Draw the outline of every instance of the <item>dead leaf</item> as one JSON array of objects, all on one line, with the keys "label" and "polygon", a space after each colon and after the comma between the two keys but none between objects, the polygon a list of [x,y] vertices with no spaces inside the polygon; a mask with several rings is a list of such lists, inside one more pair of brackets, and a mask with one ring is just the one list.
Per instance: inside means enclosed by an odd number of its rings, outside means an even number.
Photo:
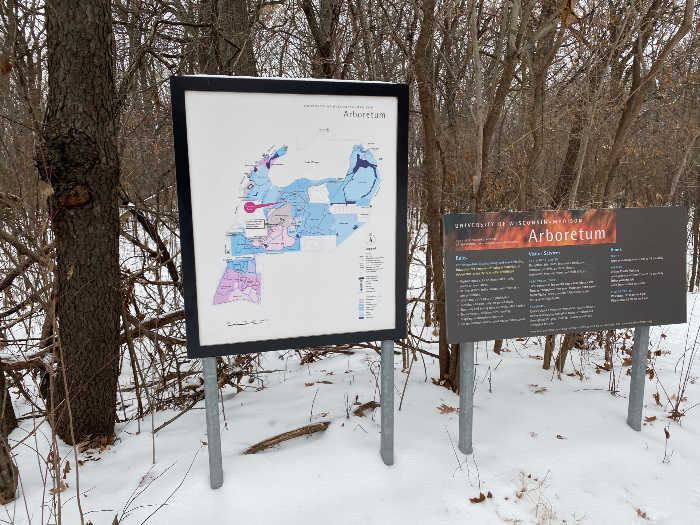
[{"label": "dead leaf", "polygon": [[487,498],[493,498],[493,495],[491,491],[488,491],[487,494]]},{"label": "dead leaf", "polygon": [[91,450],[95,450],[98,452],[102,452],[108,449],[114,442],[114,436],[101,436],[96,438],[89,438],[82,442],[78,444],[78,450],[81,454]]},{"label": "dead leaf", "polygon": [[444,403],[437,407],[437,410],[442,414],[447,414],[457,412],[457,409],[453,407],[446,405]]},{"label": "dead leaf", "polygon": [[564,436],[560,434],[558,434],[557,433],[556,438],[561,440],[565,440],[568,439]]},{"label": "dead leaf", "polygon": [[[373,400],[366,403],[362,404],[356,409],[352,413],[359,417],[364,417],[365,415],[364,410],[373,410],[381,406],[379,403]],[[355,403],[358,404],[360,403]]]},{"label": "dead leaf", "polygon": [[68,488],[66,484],[61,480],[59,480],[59,484],[58,487],[54,487],[48,490],[51,495],[55,495],[64,491]]},{"label": "dead leaf", "polygon": [[664,430],[665,436],[667,440],[670,439],[670,434],[667,428],[664,428]]},{"label": "dead leaf", "polygon": [[637,515],[642,518],[644,519],[648,519],[647,513],[640,510],[642,509],[637,508],[636,511]]},{"label": "dead leaf", "polygon": [[66,479],[67,474],[71,472],[70,461],[66,461],[66,463],[63,470],[63,479]]},{"label": "dead leaf", "polygon": [[657,392],[653,394],[653,398],[654,398],[656,403],[658,406],[662,406],[661,402],[660,401],[660,394]]},{"label": "dead leaf", "polygon": [[482,491],[478,497],[476,497],[470,498],[470,502],[473,503],[479,503],[483,502],[486,498],[485,494]]},{"label": "dead leaf", "polygon": [[651,416],[649,417],[645,417],[645,422],[649,423],[654,421],[658,418],[655,416]]},{"label": "dead leaf", "polygon": [[308,387],[313,386],[314,383],[312,382],[306,382],[304,383],[305,387]]}]

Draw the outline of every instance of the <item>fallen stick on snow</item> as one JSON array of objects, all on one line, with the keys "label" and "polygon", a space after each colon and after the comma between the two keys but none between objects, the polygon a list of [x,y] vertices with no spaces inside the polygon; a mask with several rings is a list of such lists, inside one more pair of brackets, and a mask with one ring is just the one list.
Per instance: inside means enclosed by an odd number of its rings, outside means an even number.
[{"label": "fallen stick on snow", "polygon": [[316,432],[325,431],[331,423],[327,421],[301,427],[278,435],[253,445],[243,452],[246,454],[253,454],[272,447],[290,439],[305,435],[309,435]]}]

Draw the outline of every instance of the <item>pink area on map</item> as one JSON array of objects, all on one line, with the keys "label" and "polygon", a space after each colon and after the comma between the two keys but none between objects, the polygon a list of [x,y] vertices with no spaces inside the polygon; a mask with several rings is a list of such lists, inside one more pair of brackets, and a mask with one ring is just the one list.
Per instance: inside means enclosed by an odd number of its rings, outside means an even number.
[{"label": "pink area on map", "polygon": [[268,229],[268,233],[266,237],[260,237],[252,240],[252,245],[256,247],[263,247],[269,251],[279,251],[294,245],[297,239],[289,235],[288,231],[289,227],[294,227],[293,221],[291,225],[282,224],[270,225]]},{"label": "pink area on map", "polygon": [[256,209],[273,205],[280,204],[280,202],[268,203],[255,204],[254,202],[249,201],[244,204],[244,210],[248,213],[253,213]]},{"label": "pink area on map", "polygon": [[214,304],[220,304],[240,300],[244,300],[260,304],[261,297],[261,275],[255,272],[255,267],[253,263],[248,263],[248,271],[242,272],[229,268],[227,268],[218,285],[214,299]]}]

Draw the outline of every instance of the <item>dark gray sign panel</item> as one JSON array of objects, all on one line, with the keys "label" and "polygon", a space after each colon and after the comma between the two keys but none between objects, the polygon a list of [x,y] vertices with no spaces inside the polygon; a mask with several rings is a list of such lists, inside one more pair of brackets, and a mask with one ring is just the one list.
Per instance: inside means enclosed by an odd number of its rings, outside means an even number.
[{"label": "dark gray sign panel", "polygon": [[684,208],[666,207],[662,208],[641,208],[452,214],[444,215],[447,334],[450,343],[646,325],[686,323],[686,244],[687,212]]}]

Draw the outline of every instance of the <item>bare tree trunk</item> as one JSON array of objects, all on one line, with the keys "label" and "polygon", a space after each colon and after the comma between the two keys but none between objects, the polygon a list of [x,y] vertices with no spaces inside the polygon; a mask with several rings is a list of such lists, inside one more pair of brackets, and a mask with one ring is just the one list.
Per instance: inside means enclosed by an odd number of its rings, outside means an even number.
[{"label": "bare tree trunk", "polygon": [[582,108],[576,108],[574,111],[573,123],[569,132],[569,139],[567,149],[551,199],[550,204],[552,208],[557,208],[561,207],[564,200],[569,193],[573,184],[576,173],[575,167],[577,157],[581,143],[581,136],[584,124],[584,112]]},{"label": "bare tree trunk", "polygon": [[695,201],[693,208],[692,234],[693,238],[693,251],[691,273],[689,285],[689,291],[693,292],[698,284],[697,282],[700,277],[700,273],[698,270],[698,264],[700,264],[700,173],[699,171],[696,183]]},{"label": "bare tree trunk", "polygon": [[[65,370],[57,374],[55,397],[57,401],[56,433],[66,442],[80,441],[88,436],[112,435],[114,429],[119,352],[120,284],[118,241],[119,224],[117,198],[119,179],[119,161],[116,142],[116,117],[113,54],[114,44],[111,19],[111,2],[104,0],[49,0],[46,5],[49,91],[42,135],[45,145],[38,158],[40,176],[50,182],[54,192],[49,204],[55,238],[57,295],[56,313]],[[66,391],[70,397],[73,427],[71,432],[67,410]]]},{"label": "bare tree trunk", "polygon": [[653,79],[660,73],[668,56],[678,43],[690,30],[692,23],[695,0],[686,0],[683,20],[677,31],[666,43],[656,59],[651,65],[646,74],[642,74],[646,64],[645,53],[663,2],[659,0],[652,0],[650,7],[644,14],[640,24],[639,33],[633,45],[632,80],[630,90],[618,123],[614,140],[606,166],[602,173],[599,185],[599,198],[608,203],[613,193],[613,186],[626,141],[632,125],[640,110],[645,97],[654,84]]},{"label": "bare tree trunk", "polygon": [[494,353],[501,355],[503,340],[502,339],[498,339],[494,341],[494,345],[493,349]]},{"label": "bare tree trunk", "polygon": [[7,439],[5,435],[0,434],[0,505],[4,505],[14,500],[16,495],[18,480],[18,470],[12,458],[8,444]]},{"label": "bare tree trunk", "polygon": [[688,146],[686,149],[681,162],[671,182],[670,188],[666,200],[668,205],[672,204],[680,178],[686,167],[689,157],[700,134],[700,130],[698,130],[690,141]]},{"label": "bare tree trunk", "polygon": [[556,335],[552,334],[546,336],[545,348],[543,362],[543,369],[547,370],[550,369],[551,363],[551,358],[552,358]]},{"label": "bare tree trunk", "polygon": [[253,44],[253,29],[250,18],[248,0],[219,0],[219,24],[224,37],[218,37],[219,52],[222,62],[219,66],[220,74],[243,76],[257,76],[257,70]]},{"label": "bare tree trunk", "polygon": [[[508,12],[504,11],[503,16],[508,18],[506,30],[507,47],[505,53],[501,75],[490,108],[483,121],[482,135],[478,141],[481,145],[481,167],[479,181],[474,181],[477,188],[474,201],[474,211],[481,211],[482,203],[487,181],[490,149],[496,127],[505,106],[505,101],[514,77],[521,43],[528,20],[528,15],[521,10],[521,0],[513,0],[512,6]],[[473,8],[472,17],[476,18],[476,7]],[[475,80],[477,74],[476,61],[475,63]],[[472,23],[474,28],[476,24],[476,20]],[[478,56],[479,52],[472,55]]]},{"label": "bare tree trunk", "polygon": [[427,327],[431,326],[432,322],[432,304],[433,293],[432,295],[433,282],[432,254],[431,244],[428,238],[426,245],[426,270],[425,293],[425,299],[426,299],[424,311],[424,326]]},{"label": "bare tree trunk", "polygon": [[600,93],[601,78],[604,68],[602,63],[594,63],[589,74],[588,88],[574,109],[573,122],[569,134],[569,139],[564,160],[559,172],[554,192],[551,198],[550,205],[554,208],[560,208],[567,204],[569,208],[574,208],[584,162],[590,137],[594,113],[597,103],[597,98]]},{"label": "bare tree trunk", "polygon": [[568,353],[573,347],[576,340],[578,334],[574,333],[570,333],[565,335],[561,343],[560,349],[555,361],[555,368],[560,375],[563,371],[568,354]]},{"label": "bare tree trunk", "polygon": [[[543,136],[544,132],[543,126],[544,112],[545,87],[548,71],[558,47],[555,43],[555,35],[554,31],[549,31],[541,40],[531,43],[531,56],[532,100],[528,122],[533,141],[533,145],[528,156],[528,161],[525,172],[520,176],[519,205],[520,210],[526,210],[528,206],[528,195],[532,180],[540,179],[537,175],[540,169],[544,144]],[[546,26],[557,9],[556,1],[551,0],[544,0],[538,23],[538,29]]]},{"label": "bare tree trunk", "polygon": [[700,217],[698,217],[698,209],[697,203],[693,211],[692,231],[693,241],[693,251],[691,269],[691,275],[689,281],[689,292],[694,292],[697,273],[698,260],[700,235]]},{"label": "bare tree trunk", "polygon": [[198,4],[199,12],[199,23],[203,26],[200,30],[196,49],[197,53],[198,73],[213,74],[218,74],[223,61],[220,55],[221,46],[219,44],[219,4],[218,0],[200,0]]},{"label": "bare tree trunk", "polygon": [[[442,172],[438,164],[436,115],[435,108],[435,98],[432,82],[433,74],[432,49],[435,20],[435,0],[426,0],[423,4],[423,16],[420,34],[416,44],[415,67],[421,113],[424,144],[423,175],[425,182],[424,186],[431,189],[425,192],[426,196],[425,206],[432,265],[435,296],[435,316],[439,330],[439,348],[440,378],[449,380],[450,372],[450,350],[446,340],[444,275],[443,270],[443,245],[441,221],[442,195]],[[457,385],[450,385],[455,389]]]},{"label": "bare tree trunk", "polygon": [[485,164],[484,158],[485,150],[488,155],[488,147],[484,147],[485,141],[484,134],[485,110],[483,100],[483,77],[478,30],[477,10],[475,1],[472,7],[470,18],[472,45],[472,59],[474,71],[474,92],[475,104],[470,107],[474,121],[476,130],[476,147],[475,171],[472,181],[472,211],[475,212],[479,211],[480,205]]},{"label": "bare tree trunk", "polygon": [[612,364],[613,352],[613,342],[614,330],[607,330],[605,337],[605,360],[606,364]]},{"label": "bare tree trunk", "polygon": [[0,475],[0,505],[6,504],[14,500],[16,492],[18,479],[18,470],[12,459],[8,444],[7,438],[10,432],[18,426],[8,388],[6,384],[2,363],[0,361]]},{"label": "bare tree trunk", "polygon": [[5,376],[2,363],[0,361],[0,434],[6,437],[13,430],[18,426],[8,386],[6,384]]},{"label": "bare tree trunk", "polygon": [[300,0],[300,5],[306,18],[315,46],[316,53],[312,63],[312,73],[314,78],[334,78],[337,66],[334,54],[334,46],[337,34],[343,0],[321,0],[317,11],[312,0]]}]

